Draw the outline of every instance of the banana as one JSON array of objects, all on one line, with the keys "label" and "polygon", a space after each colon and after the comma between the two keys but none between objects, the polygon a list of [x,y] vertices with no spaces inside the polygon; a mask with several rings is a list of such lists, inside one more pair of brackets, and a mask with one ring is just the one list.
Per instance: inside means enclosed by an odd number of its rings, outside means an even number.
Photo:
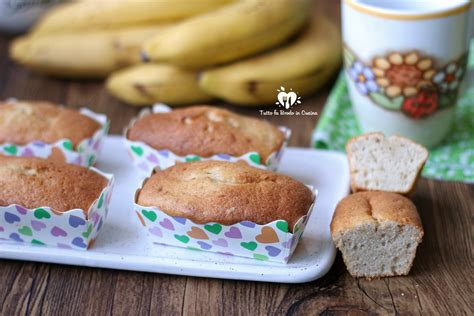
[{"label": "banana", "polygon": [[10,55],[12,59],[39,72],[57,76],[80,78],[99,78],[104,77],[116,69],[140,62],[140,47],[145,40],[164,30],[169,25],[142,26],[120,30],[99,31],[87,33],[56,34],[36,36],[32,35],[16,39],[10,47]]},{"label": "banana", "polygon": [[161,102],[173,105],[177,105],[195,103],[208,101],[213,98],[199,89],[197,81],[197,73],[190,70],[185,70],[172,65],[164,64],[141,64],[124,69],[114,73],[107,80],[106,87],[110,94],[127,103],[138,106]]},{"label": "banana", "polygon": [[335,25],[322,17],[314,17],[312,21],[301,35],[288,45],[258,56],[232,64],[205,71],[200,76],[199,86],[209,94],[232,103],[247,105],[254,105],[269,104],[275,102],[278,88],[283,86],[296,92],[300,95],[307,95],[313,92],[328,80],[340,66],[341,48],[339,32]]},{"label": "banana", "polygon": [[59,5],[47,13],[38,23],[34,29],[34,34],[67,33],[91,30],[101,30],[115,28],[121,28],[141,24],[150,24],[168,21],[175,21],[208,11],[215,9],[230,2],[236,0],[157,0],[153,1],[149,0],[144,1],[130,0],[87,0]]},{"label": "banana", "polygon": [[191,68],[199,68],[231,61],[254,54],[282,43],[301,28],[307,19],[310,6],[308,0],[243,0],[233,4],[228,5],[214,11],[199,15],[178,23],[164,32],[159,34],[145,43],[144,48],[145,55],[154,61],[170,63]]}]

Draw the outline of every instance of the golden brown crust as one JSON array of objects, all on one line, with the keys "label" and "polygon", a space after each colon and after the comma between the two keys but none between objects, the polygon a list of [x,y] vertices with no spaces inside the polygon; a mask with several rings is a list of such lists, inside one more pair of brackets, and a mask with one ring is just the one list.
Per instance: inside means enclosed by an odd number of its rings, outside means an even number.
[{"label": "golden brown crust", "polygon": [[102,176],[95,172],[86,168],[69,164],[49,161],[37,158],[25,158],[0,156],[0,206],[6,206],[12,204],[18,204],[27,208],[31,208],[49,206],[54,211],[60,213],[72,209],[78,208],[83,210],[87,213],[90,206],[98,197],[107,184],[108,180]]},{"label": "golden brown crust", "polygon": [[388,192],[376,191],[366,191],[352,194],[346,197],[339,202],[334,213],[331,225],[331,233],[333,237],[352,229],[357,226],[367,224],[379,225],[377,224],[384,221],[392,221],[402,225],[410,225],[418,228],[423,232],[422,224],[418,213],[415,206],[410,200],[403,196],[398,194]]},{"label": "golden brown crust", "polygon": [[179,164],[153,174],[144,185],[137,197],[137,203],[142,206],[155,206],[172,216],[186,217],[197,223],[215,222],[226,225],[234,224],[245,220],[260,224],[265,224],[279,219],[287,221],[291,230],[296,222],[307,213],[314,199],[313,193],[303,184],[290,177],[251,167],[244,163],[235,163],[216,161],[204,161]]},{"label": "golden brown crust", "polygon": [[128,131],[127,138],[133,141],[141,141],[156,149],[168,149],[180,156],[191,154],[207,157],[217,154],[226,154],[234,156],[239,156],[256,150],[261,156],[264,163],[270,154],[280,149],[284,141],[284,134],[276,127],[265,121],[239,115],[223,109],[207,106],[195,106],[186,108],[178,109],[168,113],[157,113],[144,116],[138,119]]},{"label": "golden brown crust", "polygon": [[21,145],[34,141],[41,141],[47,143],[53,143],[62,139],[70,139],[75,149],[83,139],[92,137],[95,132],[102,127],[99,123],[75,110],[60,107],[48,102],[36,101],[16,101],[12,102],[0,102],[0,143],[11,143]]}]

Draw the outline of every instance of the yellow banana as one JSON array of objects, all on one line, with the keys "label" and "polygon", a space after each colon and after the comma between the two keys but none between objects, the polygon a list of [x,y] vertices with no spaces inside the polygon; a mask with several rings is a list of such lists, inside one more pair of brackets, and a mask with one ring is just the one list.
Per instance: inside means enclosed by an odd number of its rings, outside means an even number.
[{"label": "yellow banana", "polygon": [[12,44],[10,48],[10,56],[17,62],[40,72],[56,76],[82,78],[104,77],[113,71],[140,61],[140,47],[145,40],[164,30],[168,25],[143,26],[120,30],[100,31],[86,33],[55,34],[38,36],[34,35],[18,38]]},{"label": "yellow banana", "polygon": [[201,74],[199,84],[202,89],[211,95],[233,103],[248,105],[257,105],[275,103],[278,88],[283,86],[296,92],[300,95],[306,95],[312,93],[328,80],[339,67],[341,56],[341,48],[339,32],[335,25],[322,17],[314,17],[307,29],[297,38],[287,45],[264,54],[228,65],[206,71]]},{"label": "yellow banana", "polygon": [[168,21],[174,21],[215,9],[234,0],[139,0],[90,0],[59,5],[49,12],[41,19],[34,29],[34,33],[38,34],[53,33],[66,33],[91,30],[101,30],[115,28],[121,28],[141,24],[150,24]]},{"label": "yellow banana", "polygon": [[141,64],[113,73],[107,80],[107,89],[110,94],[127,103],[134,105],[149,105],[153,103],[160,102],[172,105],[177,105],[195,103],[208,101],[212,99],[211,97],[198,88],[197,73],[193,71],[181,69],[175,66],[164,64]]},{"label": "yellow banana", "polygon": [[154,61],[171,63],[190,68],[199,68],[231,61],[254,54],[282,43],[301,28],[307,19],[310,6],[308,0],[243,0],[205,14],[193,17],[177,24],[145,43],[144,51],[147,56]]}]

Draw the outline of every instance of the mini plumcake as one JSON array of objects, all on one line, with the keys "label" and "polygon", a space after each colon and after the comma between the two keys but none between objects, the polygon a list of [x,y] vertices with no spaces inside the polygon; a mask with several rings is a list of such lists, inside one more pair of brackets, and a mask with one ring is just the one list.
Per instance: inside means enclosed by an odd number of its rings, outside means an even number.
[{"label": "mini plumcake", "polygon": [[6,157],[0,155],[0,206],[7,206],[13,204],[17,204],[26,208],[49,207],[56,213],[61,213],[73,209],[82,209],[86,213],[93,202],[98,198],[102,191],[107,185],[108,181],[106,178],[87,168],[59,162],[54,162],[37,158]]},{"label": "mini plumcake", "polygon": [[251,167],[244,162],[234,163],[219,161],[202,161],[179,164],[155,173],[146,181],[136,197],[136,203],[141,206],[157,207],[168,215],[187,218],[197,224],[202,224],[213,222],[225,225],[231,225],[244,221],[250,221],[257,224],[263,225],[276,220],[284,220],[288,222],[289,233],[291,232],[296,222],[307,213],[314,200],[314,194],[308,187],[294,179],[274,172]]},{"label": "mini plumcake", "polygon": [[176,110],[166,113],[156,113],[143,116],[134,122],[127,132],[127,138],[132,141],[140,141],[157,150],[167,149],[179,156],[196,155],[203,157],[208,157],[219,154],[225,154],[236,157],[251,152],[259,153],[263,162],[273,153],[277,151],[283,146],[285,139],[284,133],[268,122],[239,115],[223,109],[209,106],[195,106]]},{"label": "mini plumcake", "polygon": [[35,141],[40,141],[49,144],[53,143],[62,139],[69,139],[75,149],[82,140],[92,137],[102,126],[94,120],[82,114],[78,111],[57,106],[49,102],[29,101],[9,101],[0,103],[0,144],[5,143],[10,143],[18,145],[23,145]]},{"label": "mini plumcake", "polygon": [[387,276],[405,275],[409,273],[415,257],[417,247],[421,241],[424,233],[419,215],[414,204],[404,196],[394,193],[378,191],[371,191],[352,194],[340,201],[336,208],[331,225],[331,235],[336,246],[342,253],[344,261],[350,274],[355,277],[364,277],[369,279]]},{"label": "mini plumcake", "polygon": [[346,150],[349,161],[351,176],[351,186],[353,192],[364,191],[384,191],[398,193],[406,195],[413,191],[422,169],[428,157],[428,151],[422,146],[406,138],[395,135],[386,138],[382,133],[374,132],[365,134],[353,138],[346,144]]}]

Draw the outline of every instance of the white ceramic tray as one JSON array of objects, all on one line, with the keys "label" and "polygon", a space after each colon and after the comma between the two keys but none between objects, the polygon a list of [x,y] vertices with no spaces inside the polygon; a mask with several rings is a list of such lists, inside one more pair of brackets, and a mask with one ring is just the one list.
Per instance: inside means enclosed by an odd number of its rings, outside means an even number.
[{"label": "white ceramic tray", "polygon": [[0,258],[56,263],[63,264],[172,274],[232,279],[292,283],[306,282],[322,277],[330,268],[335,258],[336,250],[330,238],[329,226],[336,203],[349,192],[349,172],[346,157],[340,153],[299,148],[288,148],[283,157],[279,171],[313,186],[319,190],[317,202],[301,241],[288,264],[261,262],[256,260],[152,244],[148,241],[147,234],[132,211],[133,207],[133,196],[140,180],[130,162],[120,137],[111,136],[106,139],[102,155],[99,160],[97,167],[106,172],[115,174],[116,180],[109,216],[93,248],[87,251],[69,250],[12,243],[0,244]]}]

